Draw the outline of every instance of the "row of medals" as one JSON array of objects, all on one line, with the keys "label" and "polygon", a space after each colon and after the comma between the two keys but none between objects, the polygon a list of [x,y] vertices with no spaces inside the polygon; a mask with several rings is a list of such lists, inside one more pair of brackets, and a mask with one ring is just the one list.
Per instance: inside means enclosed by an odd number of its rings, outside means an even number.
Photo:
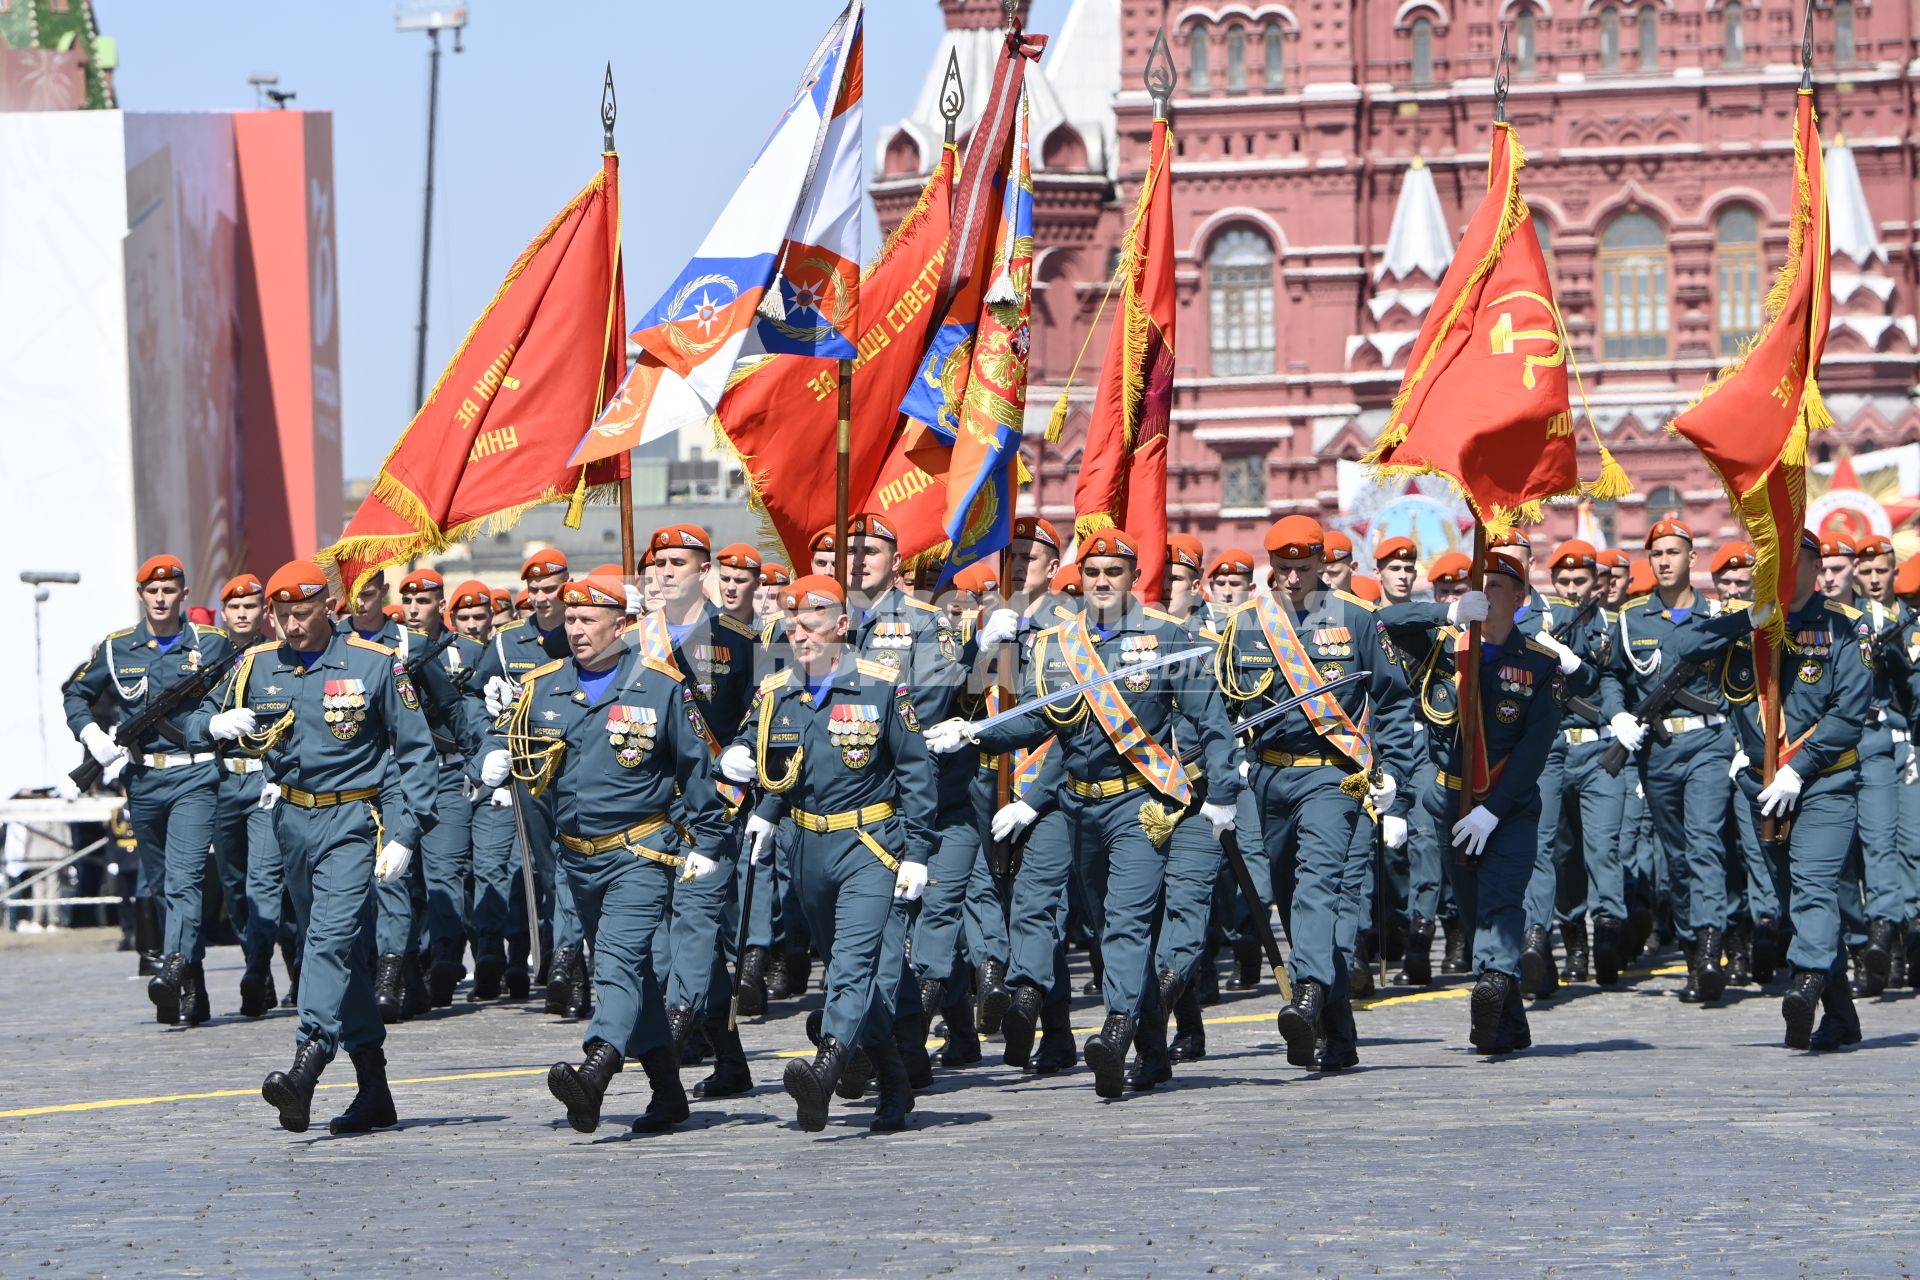
[{"label": "row of medals", "polygon": [[616,754],[617,762],[624,767],[632,768],[640,764],[647,752],[653,749],[656,740],[657,728],[655,722],[628,721],[623,729],[609,729],[609,741]]},{"label": "row of medals", "polygon": [[829,732],[844,760],[851,767],[862,767],[870,757],[871,749],[880,736],[881,727],[878,720],[849,720],[831,719],[828,726]]}]

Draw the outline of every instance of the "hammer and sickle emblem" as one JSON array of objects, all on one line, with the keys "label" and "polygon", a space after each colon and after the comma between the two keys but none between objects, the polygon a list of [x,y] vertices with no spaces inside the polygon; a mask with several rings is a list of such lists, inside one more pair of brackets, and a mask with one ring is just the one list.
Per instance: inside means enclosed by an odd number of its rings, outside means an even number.
[{"label": "hammer and sickle emblem", "polygon": [[[1523,340],[1539,341],[1551,344],[1551,351],[1544,354],[1521,352],[1524,361],[1523,384],[1528,390],[1536,386],[1535,367],[1559,367],[1564,361],[1564,352],[1557,329],[1515,329],[1511,312],[1501,312],[1490,334],[1492,355],[1516,355],[1516,343]],[[1490,305],[1495,306],[1516,299],[1527,299],[1539,303],[1551,318],[1555,316],[1552,302],[1539,294],[1524,290],[1515,290],[1494,299]]]}]

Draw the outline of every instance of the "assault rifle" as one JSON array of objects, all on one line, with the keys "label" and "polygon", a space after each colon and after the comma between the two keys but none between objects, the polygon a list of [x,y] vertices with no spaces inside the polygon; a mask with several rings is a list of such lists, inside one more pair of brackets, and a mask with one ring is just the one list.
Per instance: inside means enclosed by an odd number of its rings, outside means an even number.
[{"label": "assault rifle", "polygon": [[[451,628],[445,628],[426,648],[408,658],[404,664],[404,674],[410,683],[416,681],[427,665],[455,643],[459,633]],[[457,684],[465,684],[458,673],[453,673]]]},{"label": "assault rifle", "polygon": [[[119,724],[113,733],[114,742],[131,755],[148,737],[156,732],[170,742],[184,746],[184,735],[171,719],[176,712],[198,704],[225,676],[241,658],[243,651],[235,648],[224,658],[212,664],[195,668],[180,681],[151,698],[140,710]],[[88,752],[78,767],[68,775],[82,794],[97,786],[105,768]],[[109,652],[102,660],[112,660]],[[189,635],[182,642],[192,642]]]},{"label": "assault rifle", "polygon": [[[1633,718],[1644,727],[1652,740],[1663,745],[1671,740],[1671,734],[1665,727],[1663,714],[1670,704],[1678,704],[1682,709],[1701,714],[1718,714],[1719,708],[1686,692],[1686,687],[1700,669],[1697,664],[1680,662],[1630,711]],[[1626,763],[1630,754],[1625,745],[1616,739],[1601,758],[1601,765],[1610,776],[1617,776]]]}]

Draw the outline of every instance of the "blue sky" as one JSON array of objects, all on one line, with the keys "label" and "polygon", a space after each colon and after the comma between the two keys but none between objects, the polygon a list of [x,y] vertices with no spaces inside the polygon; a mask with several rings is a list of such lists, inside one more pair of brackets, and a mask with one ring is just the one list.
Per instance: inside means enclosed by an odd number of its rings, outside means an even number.
[{"label": "blue sky", "polygon": [[[790,94],[806,58],[839,8],[839,0],[582,0],[472,0],[461,55],[443,34],[428,361],[429,385],[518,252],[598,166],[601,137],[598,108],[604,64],[612,60],[618,96],[629,314],[649,305],[697,246]],[[425,143],[427,36],[394,31],[394,5],[374,0],[268,3],[262,0],[123,1],[100,7],[103,32],[119,40],[119,102],[130,111],[235,110],[255,105],[250,73],[275,73],[297,108],[332,111],[339,230],[345,468],[348,477],[369,475],[411,416]],[[944,24],[936,0],[868,0],[865,119],[870,140],[909,110]],[[1036,0],[1030,28],[1053,32],[1069,6],[1067,0]]]}]

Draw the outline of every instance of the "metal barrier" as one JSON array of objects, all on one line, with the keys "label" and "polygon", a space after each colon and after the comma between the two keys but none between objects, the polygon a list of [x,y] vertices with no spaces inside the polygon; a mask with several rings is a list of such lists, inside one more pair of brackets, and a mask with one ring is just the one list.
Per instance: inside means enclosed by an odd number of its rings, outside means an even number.
[{"label": "metal barrier", "polygon": [[0,801],[0,826],[12,825],[27,828],[30,846],[51,846],[60,851],[54,857],[29,857],[22,863],[31,873],[0,886],[0,908],[10,911],[60,910],[71,907],[113,905],[126,901],[122,896],[65,898],[47,891],[69,867],[112,843],[111,830],[84,846],[75,847],[70,836],[72,827],[79,824],[108,824],[125,801],[115,796],[91,796],[68,800],[53,798],[31,798]]}]

